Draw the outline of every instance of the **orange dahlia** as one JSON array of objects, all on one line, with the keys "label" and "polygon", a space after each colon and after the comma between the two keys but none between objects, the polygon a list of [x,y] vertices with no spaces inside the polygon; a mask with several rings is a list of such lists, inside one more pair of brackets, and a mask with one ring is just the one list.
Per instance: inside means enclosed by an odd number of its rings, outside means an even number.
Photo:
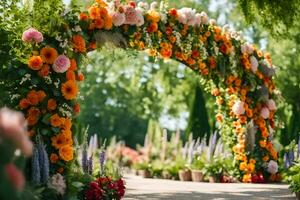
[{"label": "orange dahlia", "polygon": [[38,73],[38,74],[40,77],[44,77],[49,75],[50,69],[49,65],[45,65],[47,64],[43,65],[41,69]]},{"label": "orange dahlia", "polygon": [[41,54],[40,52],[42,58],[45,63],[49,64],[53,64],[55,60],[58,56],[58,52],[56,51],[57,50],[51,47],[44,47],[43,49],[42,47]]},{"label": "orange dahlia", "polygon": [[55,114],[51,116],[50,121],[51,125],[54,127],[59,127],[62,123],[62,121],[59,115],[57,114]]},{"label": "orange dahlia", "polygon": [[27,99],[23,99],[19,102],[19,106],[21,109],[25,109],[29,107],[30,103]]},{"label": "orange dahlia", "polygon": [[75,81],[71,80],[68,81],[62,84],[61,90],[62,94],[63,95],[65,99],[70,100],[75,99],[77,97],[78,91],[78,87]]},{"label": "orange dahlia", "polygon": [[49,99],[47,105],[47,109],[50,111],[52,111],[56,109],[57,107],[57,103],[55,99]]},{"label": "orange dahlia", "polygon": [[39,70],[41,69],[43,65],[43,61],[41,57],[39,56],[33,56],[29,59],[28,64],[29,68],[31,68],[33,70]]},{"label": "orange dahlia", "polygon": [[27,95],[27,99],[31,105],[37,105],[39,102],[39,97],[38,93],[34,90],[30,91]]}]

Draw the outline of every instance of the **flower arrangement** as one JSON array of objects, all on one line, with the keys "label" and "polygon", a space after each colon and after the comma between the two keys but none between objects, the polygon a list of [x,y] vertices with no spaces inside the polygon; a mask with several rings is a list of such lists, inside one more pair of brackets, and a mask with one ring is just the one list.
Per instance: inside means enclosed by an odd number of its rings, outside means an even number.
[{"label": "flower arrangement", "polygon": [[[33,27],[29,27],[22,35],[22,39],[26,48],[31,50],[27,57],[22,59],[20,69],[19,89],[11,91],[12,99],[19,101],[17,108],[23,111],[28,122],[30,135],[34,142],[40,136],[45,144],[50,161],[50,174],[63,173],[68,169],[74,159],[74,131],[73,120],[80,110],[78,101],[81,97],[78,84],[84,77],[80,70],[80,62],[87,52],[94,50],[103,38],[108,39],[118,46],[128,47],[135,50],[146,51],[149,55],[167,59],[174,59],[184,64],[205,79],[212,95],[216,97],[216,103],[218,107],[216,116],[223,136],[230,139],[226,140],[234,153],[236,162],[244,182],[251,182],[251,176],[260,171],[268,179],[277,175],[276,164],[278,159],[278,155],[272,140],[276,127],[276,106],[275,99],[278,92],[275,87],[274,79],[275,67],[272,62],[270,55],[259,50],[255,45],[247,43],[240,34],[232,30],[227,26],[221,27],[216,24],[215,20],[209,18],[205,12],[198,13],[195,9],[187,8],[177,9],[168,7],[162,2],[159,6],[155,1],[149,5],[144,2],[137,3],[133,1],[123,2],[119,0],[106,1],[102,0],[96,0],[86,11],[80,12],[75,9],[61,13],[62,22],[57,25],[55,33],[44,34]],[[118,37],[104,37],[105,33],[118,34]]]}]

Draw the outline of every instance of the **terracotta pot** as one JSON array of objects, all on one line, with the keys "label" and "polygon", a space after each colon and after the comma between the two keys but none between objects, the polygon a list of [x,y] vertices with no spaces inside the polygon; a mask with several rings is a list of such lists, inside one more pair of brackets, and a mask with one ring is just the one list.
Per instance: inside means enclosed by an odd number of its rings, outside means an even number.
[{"label": "terracotta pot", "polygon": [[140,170],[139,169],[138,174],[144,178],[151,178],[151,174],[149,170]]},{"label": "terracotta pot", "polygon": [[195,182],[203,182],[204,175],[203,174],[200,170],[192,170],[191,175],[192,177],[192,181]]},{"label": "terracotta pot", "polygon": [[297,200],[300,200],[300,192],[296,192],[296,194],[295,192]]},{"label": "terracotta pot", "polygon": [[162,174],[163,179],[170,179],[173,177],[170,175],[171,174],[165,171],[163,171]]},{"label": "terracotta pot", "polygon": [[191,181],[191,171],[189,170],[179,170],[179,173],[178,171],[180,181]]},{"label": "terracotta pot", "polygon": [[209,182],[212,183],[216,183],[217,182],[217,178],[214,176],[209,176]]}]

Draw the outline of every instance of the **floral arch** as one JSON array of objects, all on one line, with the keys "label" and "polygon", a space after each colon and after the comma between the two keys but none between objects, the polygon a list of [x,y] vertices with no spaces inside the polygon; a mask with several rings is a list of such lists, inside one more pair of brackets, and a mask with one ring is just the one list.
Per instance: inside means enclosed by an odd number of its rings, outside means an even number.
[{"label": "floral arch", "polygon": [[29,89],[20,91],[21,95],[17,106],[25,113],[33,140],[41,135],[46,144],[51,164],[51,173],[63,173],[73,159],[74,152],[73,119],[80,110],[77,100],[79,91],[78,86],[79,82],[84,80],[84,76],[80,71],[80,60],[87,52],[92,51],[105,42],[112,42],[118,47],[146,51],[151,55],[167,59],[173,59],[183,63],[205,79],[212,95],[216,97],[216,103],[218,107],[216,118],[219,123],[221,132],[234,152],[236,162],[244,182],[250,182],[252,173],[260,171],[271,178],[277,174],[268,174],[266,169],[269,162],[277,162],[278,156],[273,146],[272,139],[275,126],[274,114],[277,108],[273,99],[275,94],[274,75],[274,68],[269,54],[265,54],[253,45],[245,42],[239,34],[226,27],[221,28],[203,12],[199,13],[190,8],[170,9],[162,4],[152,3],[150,7],[144,3],[136,3],[132,1],[128,3],[121,3],[117,0],[108,2],[97,0],[85,12],[71,11],[63,14],[64,24],[57,28],[59,32],[55,37],[43,34],[34,28],[30,28],[23,33],[22,40],[31,48],[31,52],[26,59],[21,67],[24,72],[20,81],[20,85],[31,77],[34,81],[27,85]]}]

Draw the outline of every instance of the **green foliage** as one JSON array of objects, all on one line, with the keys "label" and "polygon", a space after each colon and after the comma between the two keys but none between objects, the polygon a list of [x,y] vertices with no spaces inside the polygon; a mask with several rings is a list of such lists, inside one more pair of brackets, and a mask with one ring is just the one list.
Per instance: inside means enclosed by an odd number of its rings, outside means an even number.
[{"label": "green foliage", "polygon": [[289,187],[291,191],[296,193],[299,192],[300,192],[300,162],[298,161],[294,166],[289,169],[286,179],[287,181],[290,185]]},{"label": "green foliage", "polygon": [[282,37],[290,36],[289,33],[294,27],[298,20],[300,16],[299,0],[237,0],[240,6],[247,21],[247,22],[252,23],[256,22],[258,20],[265,28],[269,29],[270,33]]}]

